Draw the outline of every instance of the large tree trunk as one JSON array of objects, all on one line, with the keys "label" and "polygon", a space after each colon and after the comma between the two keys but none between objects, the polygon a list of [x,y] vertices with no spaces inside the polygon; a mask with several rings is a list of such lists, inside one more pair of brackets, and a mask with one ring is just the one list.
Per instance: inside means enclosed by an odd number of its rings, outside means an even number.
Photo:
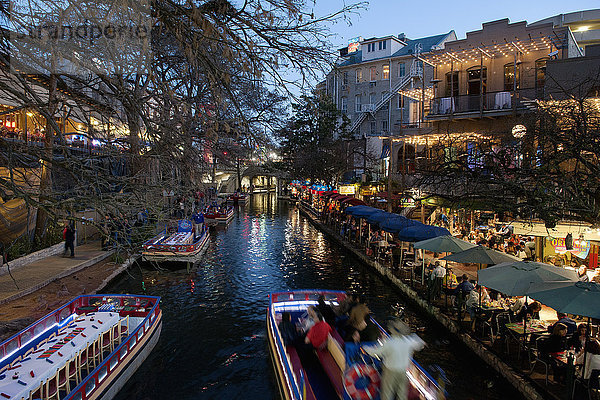
[{"label": "large tree trunk", "polygon": [[[48,202],[52,191],[52,169],[53,155],[54,125],[52,120],[55,114],[57,106],[56,90],[57,82],[56,74],[50,74],[49,81],[49,94],[48,113],[50,117],[46,121],[46,127],[44,141],[44,148],[41,163],[40,190],[39,203],[43,205]],[[44,237],[46,233],[48,214],[43,206],[38,207],[35,230],[35,239],[41,241]]]}]

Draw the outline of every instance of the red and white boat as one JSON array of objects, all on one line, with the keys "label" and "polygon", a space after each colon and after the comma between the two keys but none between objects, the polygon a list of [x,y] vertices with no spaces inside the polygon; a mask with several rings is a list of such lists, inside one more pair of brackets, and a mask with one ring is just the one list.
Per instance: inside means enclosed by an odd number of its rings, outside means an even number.
[{"label": "red and white boat", "polygon": [[230,222],[233,218],[234,214],[234,208],[231,206],[211,206],[203,213],[206,223],[213,222],[221,224],[226,224]]},{"label": "red and white boat", "polygon": [[143,244],[142,258],[146,261],[167,261],[192,263],[198,260],[207,246],[209,238],[209,233],[204,224],[197,225],[199,232],[195,231],[192,221],[188,220],[179,220],[176,227],[167,227],[159,234]]},{"label": "red and white boat", "polygon": [[159,296],[117,295],[84,295],[76,298],[32,324],[0,345],[0,396],[7,400],[40,399],[85,400],[110,400],[115,396],[156,345],[162,328],[162,315],[159,305]]},{"label": "red and white boat", "polygon": [[246,193],[243,193],[237,192],[232,194],[227,197],[227,201],[228,203],[232,203],[235,205],[246,205],[249,203],[250,199],[250,195]]},{"label": "red and white boat", "polygon": [[[302,357],[301,351],[292,344],[284,344],[279,328],[283,312],[290,313],[292,323],[297,324],[303,314],[306,314],[308,307],[317,305],[319,296],[323,295],[326,303],[335,306],[347,297],[343,291],[319,290],[296,290],[271,293],[267,317],[267,334],[273,363],[279,385],[281,397],[286,400],[360,400],[379,399],[381,362],[368,356],[362,349],[363,343],[345,343],[335,329],[328,339],[326,347],[315,351],[320,365],[316,367],[314,362]],[[409,384],[409,399],[445,400],[445,391],[414,359],[407,372]],[[379,338],[388,338],[388,334],[376,321],[370,319],[379,331]]]}]

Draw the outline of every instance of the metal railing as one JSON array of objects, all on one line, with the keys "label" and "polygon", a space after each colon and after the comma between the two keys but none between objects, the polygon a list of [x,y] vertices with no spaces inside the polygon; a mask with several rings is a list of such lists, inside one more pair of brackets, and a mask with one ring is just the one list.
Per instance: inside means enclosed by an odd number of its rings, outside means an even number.
[{"label": "metal railing", "polygon": [[527,88],[514,91],[502,91],[488,92],[481,95],[462,95],[451,97],[447,97],[435,98],[430,101],[430,110],[429,115],[446,115],[458,113],[462,113],[492,111],[508,111],[516,109],[522,109],[528,107],[532,101],[538,98],[539,91],[533,88]]}]

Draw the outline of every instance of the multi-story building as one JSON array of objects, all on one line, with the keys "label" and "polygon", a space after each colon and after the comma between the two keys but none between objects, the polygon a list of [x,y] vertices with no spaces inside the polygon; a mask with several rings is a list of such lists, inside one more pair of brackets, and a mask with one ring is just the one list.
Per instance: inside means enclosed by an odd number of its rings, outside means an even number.
[{"label": "multi-story building", "polygon": [[556,27],[569,27],[573,33],[573,37],[582,48],[585,51],[588,46],[600,44],[600,9],[594,9],[590,10],[578,11],[565,14],[561,14],[540,20],[530,24],[532,26],[536,26],[551,23]]},{"label": "multi-story building", "polygon": [[524,22],[511,23],[506,19],[484,23],[481,30],[468,32],[465,39],[446,42],[444,48],[420,55],[419,59],[434,69],[433,92],[425,119],[431,122],[428,132],[398,138],[399,148],[394,155],[393,163],[397,172],[408,175],[439,159],[439,153],[444,152],[446,162],[465,155],[476,159],[474,143],[483,138],[492,142],[498,142],[517,125],[524,124],[524,116],[534,111],[536,99],[543,99],[546,76],[546,63],[551,59],[562,59],[583,56],[569,27],[555,27],[551,23],[532,26]]},{"label": "multi-story building", "polygon": [[[423,97],[430,98],[433,93],[430,80],[433,76],[433,68],[423,64],[419,57],[434,50],[442,49],[445,43],[457,39],[454,30],[444,34],[411,40],[403,34],[369,39],[356,38],[347,48],[340,49],[340,57],[335,68],[328,76],[326,82],[326,91],[334,100],[340,110],[348,116],[351,121],[351,130],[355,138],[369,140],[369,148],[373,154],[381,153],[382,145],[381,137],[399,135],[407,130],[417,130],[424,127],[423,115],[427,111],[428,103],[422,101]],[[357,166],[362,165],[362,161],[357,160]]]}]

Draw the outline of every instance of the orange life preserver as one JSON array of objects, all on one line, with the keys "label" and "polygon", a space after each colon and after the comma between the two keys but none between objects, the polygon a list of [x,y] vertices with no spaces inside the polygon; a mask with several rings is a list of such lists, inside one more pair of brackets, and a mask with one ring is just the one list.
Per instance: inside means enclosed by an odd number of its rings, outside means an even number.
[{"label": "orange life preserver", "polygon": [[[364,364],[356,364],[345,372],[344,381],[344,387],[351,399],[358,400],[370,400],[375,398],[379,390],[380,382],[380,376],[376,369],[372,366]],[[356,389],[356,382],[363,377],[369,378],[370,382],[364,389]]]}]

